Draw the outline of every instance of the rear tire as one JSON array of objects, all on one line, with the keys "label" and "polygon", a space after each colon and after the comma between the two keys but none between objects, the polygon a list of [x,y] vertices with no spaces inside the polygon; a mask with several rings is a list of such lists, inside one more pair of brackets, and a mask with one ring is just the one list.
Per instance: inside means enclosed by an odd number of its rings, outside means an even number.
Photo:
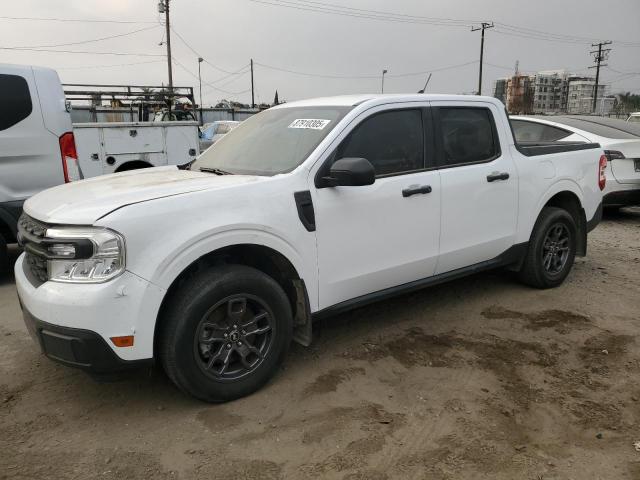
[{"label": "rear tire", "polygon": [[284,358],[291,342],[293,320],[288,298],[279,284],[272,278],[260,271],[243,265],[224,265],[200,272],[187,280],[171,298],[167,309],[161,320],[158,349],[162,364],[169,378],[183,391],[205,402],[224,402],[248,395],[259,389],[276,373]]},{"label": "rear tire", "polygon": [[563,282],[570,272],[575,258],[578,234],[576,224],[573,218],[566,210],[555,207],[545,207],[536,221],[522,269],[519,273],[521,281],[531,286],[544,289],[559,286]]}]

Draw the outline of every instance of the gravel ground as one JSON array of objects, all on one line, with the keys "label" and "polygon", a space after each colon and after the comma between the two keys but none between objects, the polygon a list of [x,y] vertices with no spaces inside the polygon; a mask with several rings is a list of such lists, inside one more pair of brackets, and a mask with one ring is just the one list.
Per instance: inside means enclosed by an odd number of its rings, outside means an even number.
[{"label": "gravel ground", "polygon": [[206,405],[181,395],[159,370],[141,371],[118,383],[97,383],[83,373],[57,365],[40,355],[23,325],[12,278],[0,278],[0,478],[157,479],[343,478],[348,479],[640,479],[640,452],[633,447],[640,438],[640,326],[640,209],[627,209],[608,217],[589,237],[589,256],[579,259],[564,286],[553,290],[534,290],[516,283],[508,272],[485,273],[366,307],[315,325],[315,342],[310,349],[294,346],[281,372],[266,388],[248,398],[222,405]]}]

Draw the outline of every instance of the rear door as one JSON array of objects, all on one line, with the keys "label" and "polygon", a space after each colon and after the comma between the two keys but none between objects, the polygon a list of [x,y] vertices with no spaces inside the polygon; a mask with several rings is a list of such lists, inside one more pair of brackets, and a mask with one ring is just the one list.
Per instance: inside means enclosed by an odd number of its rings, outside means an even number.
[{"label": "rear door", "polygon": [[401,108],[394,107],[391,111],[388,107],[378,107],[363,113],[349,132],[344,132],[337,140],[337,144],[322,165],[327,168],[335,160],[350,157],[367,158],[376,170],[376,183],[366,186],[347,186],[311,188],[316,214],[320,309],[348,300],[432,276],[436,267],[439,244],[440,212],[440,177],[434,163],[433,137],[429,110],[420,106]]},{"label": "rear door", "polygon": [[436,273],[444,273],[496,258],[512,246],[515,238],[518,207],[518,178],[516,168],[508,148],[500,148],[508,145],[504,124],[496,124],[496,119],[504,115],[492,104],[479,104],[470,107],[468,102],[433,102],[434,111],[437,158],[440,169],[441,191],[441,220],[440,255]]}]

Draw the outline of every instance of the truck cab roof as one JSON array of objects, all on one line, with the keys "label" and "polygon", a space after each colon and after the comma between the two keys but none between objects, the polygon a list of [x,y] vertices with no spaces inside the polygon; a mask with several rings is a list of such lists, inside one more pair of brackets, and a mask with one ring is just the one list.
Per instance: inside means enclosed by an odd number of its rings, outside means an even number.
[{"label": "truck cab roof", "polygon": [[351,95],[346,95],[315,98],[289,102],[272,108],[308,107],[313,106],[356,106],[365,105],[369,107],[379,105],[391,103],[419,102],[432,101],[458,101],[473,102],[473,101],[490,103],[498,105],[502,108],[504,108],[503,104],[498,100],[492,97],[485,96],[467,95],[432,94],[355,94]]}]

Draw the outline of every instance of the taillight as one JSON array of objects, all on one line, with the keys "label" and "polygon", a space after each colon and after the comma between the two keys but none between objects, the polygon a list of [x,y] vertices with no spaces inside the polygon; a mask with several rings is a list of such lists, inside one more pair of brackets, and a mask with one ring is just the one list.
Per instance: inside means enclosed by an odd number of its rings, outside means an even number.
[{"label": "taillight", "polygon": [[78,158],[75,143],[73,132],[68,132],[60,136],[59,140],[65,183],[79,180],[83,178],[82,172],[78,162]]},{"label": "taillight", "polygon": [[625,157],[623,153],[619,151],[609,150],[604,150],[604,152],[606,156],[609,161],[617,159],[625,159]]},{"label": "taillight", "polygon": [[599,162],[599,175],[598,184],[601,191],[604,190],[606,183],[605,171],[607,166],[607,156],[605,155],[601,155]]}]

